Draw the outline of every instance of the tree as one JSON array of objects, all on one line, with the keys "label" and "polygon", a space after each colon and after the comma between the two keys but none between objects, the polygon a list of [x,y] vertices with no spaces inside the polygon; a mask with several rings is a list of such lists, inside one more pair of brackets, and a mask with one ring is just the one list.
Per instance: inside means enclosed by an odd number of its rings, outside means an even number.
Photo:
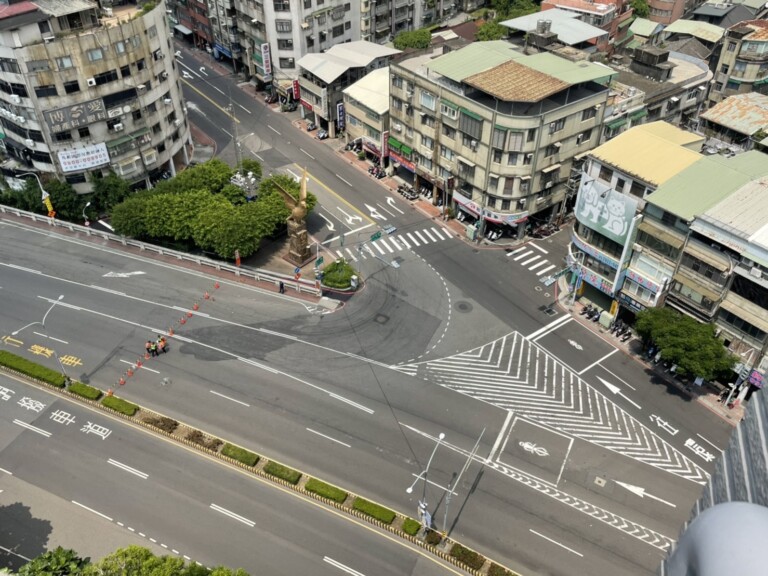
[{"label": "tree", "polygon": [[428,48],[431,42],[431,32],[426,28],[422,28],[417,30],[399,32],[394,39],[394,47],[399,50],[404,50],[408,48],[421,49]]},{"label": "tree", "polygon": [[699,376],[711,380],[731,369],[737,360],[728,351],[716,336],[714,327],[710,324],[704,324],[668,308],[650,308],[638,313],[635,328],[646,346],[652,343],[657,347],[663,360],[676,364],[679,373],[695,377]]},{"label": "tree", "polygon": [[509,28],[503,26],[495,20],[487,21],[477,29],[475,37],[477,41],[482,41],[499,40],[508,37]]},{"label": "tree", "polygon": [[647,18],[650,14],[650,8],[647,0],[630,0],[630,6],[632,7],[634,15],[641,18]]},{"label": "tree", "polygon": [[260,230],[256,227],[252,226],[243,208],[233,206],[229,201],[220,195],[213,197],[212,201],[200,211],[195,221],[194,228],[194,240],[197,245],[204,250],[214,252],[219,256],[226,259],[234,259],[236,249],[244,259],[255,252],[261,239]]},{"label": "tree", "polygon": [[261,164],[257,161],[252,159],[246,158],[241,161],[240,166],[244,174],[251,172],[256,179],[260,179],[262,176],[262,168]]},{"label": "tree", "polygon": [[138,239],[148,238],[147,225],[147,200],[137,195],[122,202],[113,209],[111,215],[111,224],[117,234]]},{"label": "tree", "polygon": [[[282,174],[275,174],[261,181],[259,188],[259,195],[267,195],[273,192],[279,194],[276,184],[280,186],[284,190],[289,193],[298,200],[300,196],[300,184],[290,176]],[[317,202],[316,196],[308,191],[307,196],[307,209],[308,213],[312,211]]]},{"label": "tree", "polygon": [[54,550],[44,553],[23,566],[19,570],[19,576],[56,576],[79,575],[83,574],[84,569],[90,562],[89,558],[80,558],[75,551],[70,549],[65,549],[60,546]]},{"label": "tree", "polygon": [[493,7],[497,14],[496,19],[497,22],[504,20],[515,18],[539,11],[539,6],[531,0],[493,0]]},{"label": "tree", "polygon": [[109,213],[114,207],[128,198],[131,194],[131,188],[128,182],[111,171],[107,176],[92,179],[92,188],[93,192],[89,199],[92,204],[91,209],[98,213]]}]

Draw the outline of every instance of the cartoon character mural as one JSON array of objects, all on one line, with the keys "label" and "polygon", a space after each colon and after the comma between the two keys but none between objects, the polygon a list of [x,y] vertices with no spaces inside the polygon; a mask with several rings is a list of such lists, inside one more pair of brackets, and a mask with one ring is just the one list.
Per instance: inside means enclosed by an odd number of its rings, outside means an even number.
[{"label": "cartoon character mural", "polygon": [[584,177],[575,208],[575,215],[578,221],[601,234],[623,245],[626,241],[632,220],[635,215],[637,207],[637,201],[633,198],[612,189],[607,185],[594,179]]}]

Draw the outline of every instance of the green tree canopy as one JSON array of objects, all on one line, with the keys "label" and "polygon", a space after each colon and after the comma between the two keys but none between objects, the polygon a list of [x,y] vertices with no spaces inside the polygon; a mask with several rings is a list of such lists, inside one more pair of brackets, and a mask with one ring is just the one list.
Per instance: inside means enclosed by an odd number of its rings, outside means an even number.
[{"label": "green tree canopy", "polygon": [[493,8],[496,12],[496,21],[499,22],[505,20],[519,17],[539,11],[539,6],[531,0],[493,0],[492,4]]},{"label": "green tree canopy", "polygon": [[423,49],[429,47],[431,40],[431,34],[428,28],[422,28],[417,30],[400,32],[395,36],[393,44],[396,49],[400,50],[404,50],[408,48]]},{"label": "green tree canopy", "polygon": [[79,557],[76,552],[70,549],[65,549],[59,546],[54,550],[44,553],[31,561],[20,568],[19,573],[20,576],[57,576],[80,575],[89,563],[91,559]]},{"label": "green tree canopy", "polygon": [[478,41],[482,41],[499,40],[507,37],[509,32],[509,28],[503,26],[495,20],[490,20],[481,25],[476,31],[475,38]]},{"label": "green tree canopy", "polygon": [[129,183],[110,170],[109,174],[100,178],[92,178],[92,188],[93,192],[87,199],[93,205],[88,209],[98,214],[103,213],[109,213],[113,207],[124,201],[131,193],[131,188]]},{"label": "green tree canopy", "polygon": [[[300,184],[295,179],[288,175],[282,174],[275,174],[263,180],[262,180],[259,186],[259,195],[266,195],[273,192],[279,194],[276,184],[280,186],[284,190],[289,193],[298,200],[300,196]],[[311,212],[314,208],[317,202],[316,196],[308,191],[307,196],[307,211]]]},{"label": "green tree canopy", "polygon": [[653,342],[661,354],[661,359],[677,364],[679,373],[695,377],[699,376],[711,380],[731,369],[736,362],[736,358],[728,352],[721,341],[715,335],[715,328],[710,324],[704,324],[671,309],[665,308],[650,308],[638,313],[635,329],[646,345]]},{"label": "green tree canopy", "polygon": [[630,0],[630,6],[632,7],[634,15],[641,18],[647,18],[650,14],[650,8],[647,0]]}]

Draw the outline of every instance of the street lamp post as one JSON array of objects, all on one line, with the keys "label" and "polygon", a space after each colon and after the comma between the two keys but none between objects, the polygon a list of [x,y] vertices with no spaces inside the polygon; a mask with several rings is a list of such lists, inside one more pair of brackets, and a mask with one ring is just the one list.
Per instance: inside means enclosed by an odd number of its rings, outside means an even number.
[{"label": "street lamp post", "polygon": [[582,277],[584,262],[585,253],[580,251],[574,256],[574,265],[576,262],[576,256],[580,256],[579,266],[578,273],[575,278],[570,302],[569,309],[572,309],[575,304],[576,295],[579,288]]},{"label": "street lamp post", "polygon": [[[45,313],[41,321],[30,323],[17,330],[12,332],[11,335],[15,336],[31,326],[41,325],[47,338],[47,330],[45,324],[47,317],[54,308],[64,297],[64,295],[60,295],[57,299],[53,301],[51,305]],[[60,367],[63,374],[67,377],[69,377],[56,351],[53,349],[53,353]]]},{"label": "street lamp post", "polygon": [[85,204],[85,205],[82,211],[83,221],[84,219],[84,224],[86,227],[90,224],[85,212],[87,208],[91,205],[90,201]]},{"label": "street lamp post", "polygon": [[411,494],[415,485],[417,484],[420,479],[423,479],[423,485],[422,498],[419,503],[420,505],[420,509],[425,510],[427,506],[426,503],[427,477],[431,463],[440,444],[445,437],[445,434],[441,432],[438,436],[438,438],[434,448],[429,458],[425,468],[416,478],[412,484],[406,489],[406,493]]}]

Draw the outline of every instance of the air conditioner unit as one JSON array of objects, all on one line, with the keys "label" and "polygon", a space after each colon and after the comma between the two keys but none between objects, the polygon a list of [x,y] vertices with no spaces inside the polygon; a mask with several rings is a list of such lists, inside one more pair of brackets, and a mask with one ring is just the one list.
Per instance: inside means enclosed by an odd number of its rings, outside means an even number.
[{"label": "air conditioner unit", "polygon": [[546,198],[544,197],[538,197],[535,202],[537,206],[538,205],[544,202]]},{"label": "air conditioner unit", "polygon": [[26,139],[25,142],[26,146],[30,148],[34,147],[35,142],[31,139]]},{"label": "air conditioner unit", "polygon": [[755,267],[754,267],[750,269],[750,275],[756,278],[762,278],[762,272],[759,268]]},{"label": "air conditioner unit", "polygon": [[406,94],[406,95],[408,98],[412,98],[414,94],[414,92],[412,91],[408,91]]},{"label": "air conditioner unit", "polygon": [[706,86],[703,85],[698,87],[698,90],[703,92],[706,91]]},{"label": "air conditioner unit", "polygon": [[474,140],[471,140],[470,144],[470,148],[474,150],[476,149],[478,145],[478,141]]},{"label": "air conditioner unit", "polygon": [[168,77],[168,73],[166,71],[162,71],[160,76],[162,77],[160,78],[167,79]]},{"label": "air conditioner unit", "polygon": [[95,78],[88,78],[87,81],[87,86],[92,87],[96,86],[96,82]]},{"label": "air conditioner unit", "polygon": [[548,189],[552,188],[553,184],[553,181],[548,181],[544,184],[544,188],[547,189]]},{"label": "air conditioner unit", "polygon": [[24,124],[26,122],[26,118],[22,116],[17,116],[13,119],[18,123],[20,124]]},{"label": "air conditioner unit", "polygon": [[15,103],[16,104],[20,104],[21,102],[21,98],[20,96],[15,94],[11,94],[10,97],[11,101]]},{"label": "air conditioner unit", "polygon": [[407,103],[405,103],[405,109],[409,109],[411,108],[411,104]]},{"label": "air conditioner unit", "polygon": [[393,129],[397,132],[401,132],[403,128],[401,124],[398,123],[393,125]]},{"label": "air conditioner unit", "polygon": [[146,86],[145,84],[140,84],[136,87],[139,92],[141,92],[145,91],[147,87]]},{"label": "air conditioner unit", "polygon": [[534,154],[532,153],[527,153],[526,156],[526,158],[530,159],[533,158]]},{"label": "air conditioner unit", "polygon": [[596,111],[601,109],[602,105],[600,104],[596,104],[594,107],[594,108]]},{"label": "air conditioner unit", "polygon": [[115,125],[114,123],[113,130],[115,132],[119,132],[124,130],[124,124],[120,123],[116,123]]},{"label": "air conditioner unit", "polygon": [[578,145],[582,143],[584,135],[582,134],[578,134],[576,138],[576,144]]},{"label": "air conditioner unit", "polygon": [[164,100],[164,104],[167,105],[171,105],[172,103],[172,99],[170,98],[165,98]]},{"label": "air conditioner unit", "polygon": [[180,119],[176,119],[174,122],[174,126],[178,127],[179,126],[182,124],[182,120]]},{"label": "air conditioner unit", "polygon": [[54,41],[55,40],[55,36],[50,36],[46,37],[43,37],[44,42],[47,44],[48,44]]},{"label": "air conditioner unit", "polygon": [[672,103],[674,104],[680,101],[678,97],[672,97],[668,100]]},{"label": "air conditioner unit", "polygon": [[636,243],[634,244],[633,245],[633,251],[637,252],[638,253],[642,253],[643,251],[643,246]]},{"label": "air conditioner unit", "polygon": [[561,148],[562,144],[561,142],[556,142],[552,145],[556,148]]}]

